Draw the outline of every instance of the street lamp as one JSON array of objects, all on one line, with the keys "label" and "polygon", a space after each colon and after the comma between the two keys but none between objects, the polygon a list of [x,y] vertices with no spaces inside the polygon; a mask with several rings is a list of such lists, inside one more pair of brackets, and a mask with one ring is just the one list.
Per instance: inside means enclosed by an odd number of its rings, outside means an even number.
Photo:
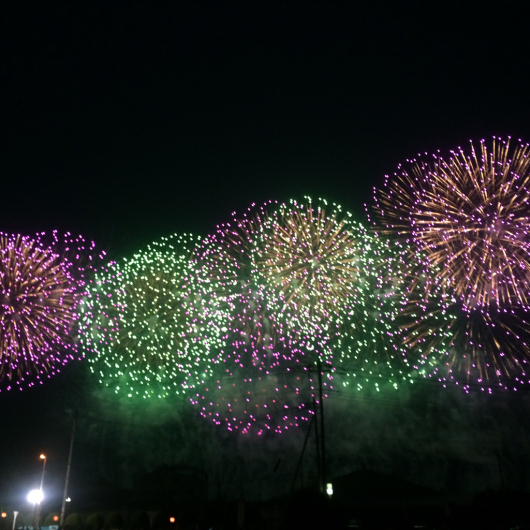
[{"label": "street lamp", "polygon": [[28,494],[27,499],[31,504],[38,505],[42,502],[43,498],[43,493],[41,489],[32,489]]},{"label": "street lamp", "polygon": [[39,529],[39,524],[41,505],[43,498],[43,485],[45,473],[46,459],[46,454],[40,454],[39,459],[43,461],[43,465],[41,477],[39,490],[32,490],[28,495],[28,501],[34,504],[35,508],[35,530]]}]

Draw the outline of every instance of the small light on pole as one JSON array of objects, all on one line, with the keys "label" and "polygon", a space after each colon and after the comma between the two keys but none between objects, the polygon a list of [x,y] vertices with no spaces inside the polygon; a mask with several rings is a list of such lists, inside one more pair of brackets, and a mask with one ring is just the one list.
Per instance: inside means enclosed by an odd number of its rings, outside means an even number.
[{"label": "small light on pole", "polygon": [[332,483],[327,483],[326,486],[326,491],[327,495],[331,497],[333,494],[333,487]]},{"label": "small light on pole", "polygon": [[41,479],[40,489],[42,490],[43,486],[44,477],[45,473],[46,460],[46,456],[44,454],[40,454],[39,459],[43,460],[43,465]]}]

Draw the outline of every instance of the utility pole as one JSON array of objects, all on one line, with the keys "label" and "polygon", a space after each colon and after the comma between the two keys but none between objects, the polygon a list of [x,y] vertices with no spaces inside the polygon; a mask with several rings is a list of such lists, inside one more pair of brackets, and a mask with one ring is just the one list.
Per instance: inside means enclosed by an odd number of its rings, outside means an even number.
[{"label": "utility pole", "polygon": [[315,420],[314,422],[315,428],[315,441],[316,447],[317,467],[317,471],[319,490],[321,489],[322,481],[321,456],[320,443],[320,439],[318,425],[317,410],[315,397],[313,394],[313,408]]},{"label": "utility pole", "polygon": [[322,367],[320,358],[319,356],[317,363],[318,374],[319,392],[320,425],[321,443],[321,476],[320,489],[323,494],[326,490],[326,482],[327,478],[326,473],[326,463],[325,440],[324,417],[323,395],[322,388]]},{"label": "utility pole", "polygon": [[[312,394],[313,412],[311,421],[304,442],[301,454],[295,472],[291,489],[291,493],[294,491],[298,474],[303,465],[303,458],[313,423],[315,430],[316,462],[317,466],[317,476],[318,488],[321,493],[325,493],[327,476],[325,446],[325,429],[323,399],[322,366],[320,358],[318,358],[316,364],[318,379],[318,409],[315,395],[316,391],[312,384],[311,374],[314,364],[307,367],[310,385],[313,391]],[[320,418],[320,428],[319,425],[319,416]]]},{"label": "utility pole", "polygon": [[300,471],[301,475],[302,485],[302,489],[304,488],[303,471],[303,459],[307,444],[311,431],[312,426],[315,419],[315,415],[312,415],[311,422],[310,420],[309,426],[304,442],[301,454],[300,455],[297,466],[294,476],[291,488],[291,494],[295,493],[294,492],[299,471]]},{"label": "utility pole", "polygon": [[502,491],[504,492],[505,490],[505,482],[502,464],[501,459],[501,455],[500,450],[498,450],[495,452],[498,464],[499,472],[500,474]]},{"label": "utility pole", "polygon": [[77,413],[75,410],[73,417],[70,445],[65,482],[61,511],[59,524],[61,530],[64,528],[65,512],[66,508],[66,504],[68,496],[68,489],[71,467],[75,434],[76,423],[77,417]]}]

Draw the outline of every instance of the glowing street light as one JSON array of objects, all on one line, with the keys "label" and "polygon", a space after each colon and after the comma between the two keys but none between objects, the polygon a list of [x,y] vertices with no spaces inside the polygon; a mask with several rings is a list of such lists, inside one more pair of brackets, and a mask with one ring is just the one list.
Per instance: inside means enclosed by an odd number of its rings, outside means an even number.
[{"label": "glowing street light", "polygon": [[333,494],[333,487],[332,483],[327,483],[326,486],[326,491],[327,495],[331,497]]},{"label": "glowing street light", "polygon": [[31,504],[38,505],[42,502],[43,498],[43,494],[42,489],[32,489],[28,494],[27,499]]}]

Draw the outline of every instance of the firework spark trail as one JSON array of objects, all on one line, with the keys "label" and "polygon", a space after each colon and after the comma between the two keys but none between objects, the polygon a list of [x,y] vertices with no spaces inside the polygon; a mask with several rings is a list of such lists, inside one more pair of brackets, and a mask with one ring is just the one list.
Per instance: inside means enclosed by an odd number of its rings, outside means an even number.
[{"label": "firework spark trail", "polygon": [[530,358],[530,330],[527,314],[530,262],[529,223],[530,146],[494,138],[490,148],[483,140],[477,150],[472,143],[468,153],[461,148],[446,159],[438,154],[429,162],[421,158],[407,162],[391,180],[387,176],[386,187],[375,194],[375,219],[382,233],[392,236],[399,241],[412,243],[412,252],[426,256],[425,276],[431,278],[424,284],[412,275],[409,281],[409,297],[401,316],[405,342],[412,356],[420,352],[423,366],[418,366],[425,376],[436,377],[444,384],[451,380],[469,390],[469,384],[476,383],[488,392],[493,387],[516,388],[529,383],[526,375]]},{"label": "firework spark trail", "polygon": [[53,232],[49,238],[43,233],[33,238],[17,235],[0,234],[0,374],[1,386],[7,389],[31,386],[58,372],[63,365],[75,358],[79,358],[76,333],[77,307],[83,293],[86,269],[91,266],[94,243],[88,245],[81,236],[73,237],[68,232],[60,242],[58,232]]}]

